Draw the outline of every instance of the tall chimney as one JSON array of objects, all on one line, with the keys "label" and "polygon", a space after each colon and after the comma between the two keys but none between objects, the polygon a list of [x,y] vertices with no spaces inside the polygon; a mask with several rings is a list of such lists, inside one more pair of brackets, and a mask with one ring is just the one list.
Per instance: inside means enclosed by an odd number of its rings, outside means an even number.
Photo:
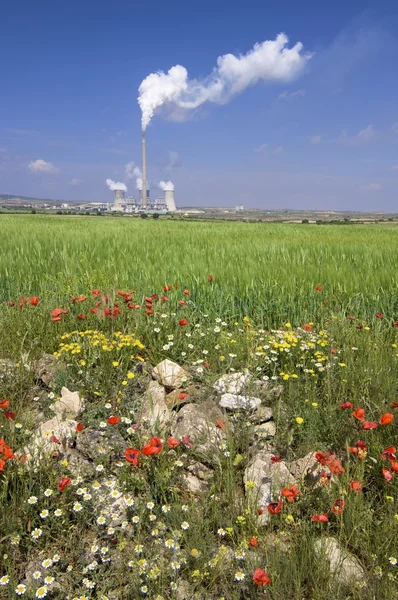
[{"label": "tall chimney", "polygon": [[142,206],[145,207],[147,206],[147,194],[146,187],[147,189],[146,172],[146,142],[145,131],[143,131],[142,134]]}]

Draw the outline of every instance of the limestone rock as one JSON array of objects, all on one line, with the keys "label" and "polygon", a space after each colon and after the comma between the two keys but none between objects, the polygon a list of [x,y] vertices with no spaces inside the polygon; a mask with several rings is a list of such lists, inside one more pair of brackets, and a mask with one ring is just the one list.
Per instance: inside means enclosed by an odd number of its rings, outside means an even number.
[{"label": "limestone rock", "polygon": [[319,481],[321,473],[325,471],[329,472],[328,467],[322,467],[315,457],[315,453],[310,452],[305,456],[289,463],[289,470],[297,481],[303,479],[305,479],[307,483],[313,485],[317,484],[321,485]]},{"label": "limestone rock", "polygon": [[188,436],[195,444],[193,450],[202,455],[211,461],[218,453],[218,448],[221,442],[225,440],[225,433],[216,427],[216,419],[222,420],[223,415],[214,402],[208,400],[200,404],[187,404],[178,412],[176,420],[172,427],[172,434],[179,439],[183,436]]},{"label": "limestone rock", "polygon": [[251,422],[261,424],[270,421],[273,417],[273,412],[272,408],[265,406],[259,406],[252,416],[250,416],[249,419]]},{"label": "limestone rock", "polygon": [[248,382],[249,377],[247,373],[239,372],[228,374],[223,376],[216,381],[213,386],[216,391],[221,394],[229,394],[238,395],[242,393],[245,389]]},{"label": "limestone rock", "polygon": [[220,407],[226,408],[230,410],[253,410],[257,408],[261,405],[261,401],[259,398],[247,396],[239,395],[235,395],[230,393],[223,394],[219,403]]},{"label": "limestone rock", "polygon": [[183,383],[187,380],[187,374],[183,368],[169,359],[165,359],[160,363],[153,369],[152,376],[163,386],[170,389],[174,389],[182,387]]},{"label": "limestone rock", "polygon": [[166,392],[163,386],[158,383],[159,382],[155,380],[150,382],[147,390],[142,398],[142,403],[140,419],[141,421],[145,421],[149,423],[151,429],[162,429],[169,425],[172,418],[172,415],[166,403]]},{"label": "limestone rock", "polygon": [[167,394],[166,399],[166,405],[170,410],[175,409],[177,409],[188,402],[189,401],[189,397],[187,394],[184,398],[180,398],[180,394],[184,391],[182,390],[176,389]]},{"label": "limestone rock", "polygon": [[199,494],[204,492],[208,490],[209,486],[207,483],[191,473],[183,473],[183,487],[188,491],[195,494]]},{"label": "limestone rock", "polygon": [[57,358],[51,355],[47,354],[43,354],[38,360],[34,361],[32,366],[36,379],[40,381],[46,386],[51,388],[54,382],[55,377],[57,368]]},{"label": "limestone rock", "polygon": [[37,456],[46,453],[57,451],[61,448],[59,447],[65,448],[70,440],[75,437],[77,423],[75,420],[69,419],[62,420],[57,416],[41,424],[38,430],[36,431],[27,448],[27,453],[33,456]]},{"label": "limestone rock", "polygon": [[80,399],[78,392],[71,392],[67,387],[62,387],[61,392],[61,398],[54,403],[53,408],[54,412],[58,415],[62,417],[66,416],[72,418],[76,418],[84,409],[84,403],[82,399]]},{"label": "limestone rock", "polygon": [[329,563],[329,567],[332,574],[344,585],[349,585],[357,581],[364,581],[366,578],[364,569],[358,559],[351,553],[344,549],[334,537],[324,537],[315,541],[314,548],[316,555],[325,557]]},{"label": "limestone rock", "polygon": [[188,467],[188,471],[194,475],[198,478],[204,481],[210,481],[214,476],[213,470],[201,463],[194,460]]},{"label": "limestone rock", "polygon": [[[254,490],[247,492],[253,495],[257,507],[265,508],[267,504],[275,500],[279,495],[282,487],[289,486],[295,482],[293,477],[283,462],[273,463],[271,461],[272,454],[264,451],[257,454],[252,462],[245,470],[244,479],[245,483],[250,482],[254,482]],[[263,513],[260,517],[260,523],[264,524],[268,521],[269,515],[265,509]]]},{"label": "limestone rock", "polygon": [[270,421],[269,422],[263,423],[254,427],[254,436],[255,440],[265,440],[270,438],[275,437],[276,431],[274,422]]},{"label": "limestone rock", "polygon": [[76,450],[80,452],[83,456],[91,460],[96,460],[101,453],[105,452],[107,456],[111,456],[113,458],[122,458],[126,447],[126,443],[122,436],[116,429],[109,427],[103,431],[99,431],[88,427],[82,430],[76,437]]},{"label": "limestone rock", "polygon": [[111,515],[117,515],[117,518],[112,518],[112,524],[118,525],[127,518],[127,505],[126,498],[121,491],[116,480],[111,480],[112,485],[109,485],[105,488],[102,487],[96,494],[96,510],[108,518]]}]

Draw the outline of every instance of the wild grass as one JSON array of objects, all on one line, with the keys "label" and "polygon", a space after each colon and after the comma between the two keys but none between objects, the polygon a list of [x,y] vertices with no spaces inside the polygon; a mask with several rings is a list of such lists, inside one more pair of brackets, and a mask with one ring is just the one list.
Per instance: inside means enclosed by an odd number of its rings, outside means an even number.
[{"label": "wild grass", "polygon": [[[186,366],[193,377],[198,401],[211,397],[213,381],[227,371],[248,369],[258,378],[283,387],[281,396],[265,400],[273,409],[276,431],[273,448],[286,462],[316,451],[332,451],[346,469],[328,485],[314,488],[306,479],[299,482],[300,496],[262,527],[258,526],[256,501],[243,487],[243,474],[254,455],[254,431],[245,414],[226,419],[226,441],[213,461],[214,475],[207,490],[201,498],[184,490],[181,472],[195,455],[195,448],[164,449],[157,457],[141,457],[138,469],[107,452],[92,458],[92,470],[102,463],[105,469],[76,480],[73,468],[58,455],[29,468],[19,461],[8,461],[0,475],[0,577],[9,577],[8,585],[0,586],[0,599],[16,598],[15,587],[26,578],[27,565],[55,578],[43,598],[132,600],[145,597],[153,599],[234,600],[265,598],[272,600],[397,600],[398,473],[388,482],[381,472],[390,462],[382,457],[383,450],[397,441],[398,356],[397,232],[383,225],[346,226],[228,223],[32,216],[0,216],[3,242],[0,257],[0,358],[18,363],[12,379],[0,378],[0,399],[7,397],[16,417],[8,420],[0,409],[0,434],[15,451],[23,451],[38,423],[52,417],[51,406],[64,384],[79,391],[87,403],[81,418],[85,428],[99,431],[111,413],[134,423],[149,377],[149,367],[166,357]],[[331,535],[362,562],[364,580],[348,585],[331,576],[326,559],[314,552],[314,541]],[[115,479],[125,495],[134,499],[125,525],[117,523],[114,533],[109,513],[105,528],[96,521],[101,511],[92,484],[97,477],[105,490],[107,478]],[[31,399],[38,389],[33,372],[24,367],[43,352],[60,353],[61,363],[52,391],[42,388],[39,401]],[[155,432],[129,429],[128,421],[105,427],[122,435],[126,447],[142,447]],[[303,341],[313,335],[316,350],[301,351],[295,346],[271,355],[275,340],[291,332]],[[109,307],[118,301],[121,313],[114,319],[90,312],[98,298],[91,297],[94,288],[109,296]],[[108,349],[121,331],[144,345]],[[263,568],[273,581],[263,589],[251,581],[255,568]],[[377,428],[368,430],[351,413],[361,406]],[[116,290],[135,291],[134,298],[140,309],[128,309]],[[349,452],[359,439],[367,443],[367,455],[363,459]],[[343,498],[347,504],[340,515],[330,513],[334,500]],[[35,600],[39,584],[29,583],[23,597]],[[61,494],[56,490],[60,477],[71,476],[72,482]],[[21,296],[40,298],[38,306],[19,306]],[[46,573],[40,563],[53,555],[60,557]],[[377,424],[384,412],[396,415],[389,426]],[[145,298],[156,293],[152,314],[146,314]],[[85,503],[76,490],[85,486],[94,498]],[[328,512],[329,523],[311,522],[311,516]],[[52,309],[67,308],[60,321],[51,321]],[[160,298],[164,286],[173,286],[163,304]],[[88,300],[75,304],[69,297],[85,294]],[[351,481],[361,482],[362,494],[350,489]],[[31,537],[36,527],[43,529],[38,540]],[[85,577],[96,584],[93,591],[82,581]],[[50,510],[48,519],[38,516],[41,510]],[[166,549],[168,539],[174,539],[174,548]],[[98,332],[81,337],[83,330]],[[349,401],[353,409],[340,408]],[[63,516],[53,516],[58,507]]]}]

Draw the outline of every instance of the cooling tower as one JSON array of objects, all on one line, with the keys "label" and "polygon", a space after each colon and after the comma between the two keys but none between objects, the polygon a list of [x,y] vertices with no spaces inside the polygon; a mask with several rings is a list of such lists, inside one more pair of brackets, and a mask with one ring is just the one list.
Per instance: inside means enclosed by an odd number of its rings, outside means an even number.
[{"label": "cooling tower", "polygon": [[125,202],[125,191],[116,189],[114,192],[114,205],[113,209],[116,210],[122,210],[124,206],[122,206]]},{"label": "cooling tower", "polygon": [[176,211],[176,208],[174,198],[174,190],[165,190],[164,193],[164,199],[168,212],[172,212]]},{"label": "cooling tower", "polygon": [[142,193],[141,197],[142,201],[142,206],[145,207],[147,206],[147,192],[146,185],[147,187],[146,172],[146,142],[145,131],[143,131],[142,134]]}]

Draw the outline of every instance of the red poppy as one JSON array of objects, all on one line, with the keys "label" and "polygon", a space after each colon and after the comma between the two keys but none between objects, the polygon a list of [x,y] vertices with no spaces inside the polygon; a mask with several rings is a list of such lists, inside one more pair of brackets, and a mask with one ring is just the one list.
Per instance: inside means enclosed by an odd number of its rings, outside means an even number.
[{"label": "red poppy", "polygon": [[392,410],[393,409],[397,409],[398,407],[398,402],[393,401],[391,405]]},{"label": "red poppy", "polygon": [[186,302],[182,300],[179,300],[178,304],[181,306],[187,305],[186,304]]},{"label": "red poppy", "polygon": [[312,325],[305,323],[307,324],[303,324],[302,328],[304,331],[311,332],[313,328],[312,329]]},{"label": "red poppy", "polygon": [[184,400],[188,395],[187,393],[181,392],[179,395],[179,399],[182,400]]},{"label": "red poppy", "polygon": [[295,484],[287,488],[282,488],[281,493],[283,497],[287,498],[288,502],[293,502],[295,498],[299,495],[299,491],[296,484]]},{"label": "red poppy", "polygon": [[77,314],[77,319],[79,320],[83,320],[87,318],[89,316],[86,314],[79,314],[78,316]]},{"label": "red poppy", "polygon": [[10,459],[15,458],[13,452],[12,448],[8,446],[5,442],[4,438],[0,438],[0,452],[3,456],[4,461],[6,461]]},{"label": "red poppy", "polygon": [[384,413],[381,417],[379,421],[379,424],[382,425],[387,425],[391,424],[394,419],[394,415],[391,413]]},{"label": "red poppy", "polygon": [[63,492],[66,487],[71,484],[71,479],[68,477],[62,477],[59,481],[57,487],[60,492]]},{"label": "red poppy", "polygon": [[398,321],[395,321],[394,323],[394,327],[398,327]]},{"label": "red poppy", "polygon": [[393,477],[393,475],[388,469],[384,468],[382,468],[382,475],[387,482],[391,481]]},{"label": "red poppy", "polygon": [[153,311],[151,310],[146,310],[146,314],[148,315],[152,315],[153,313]]},{"label": "red poppy", "polygon": [[76,432],[80,432],[84,429],[84,425],[82,423],[78,423],[76,427]]},{"label": "red poppy", "polygon": [[161,440],[157,437],[153,437],[148,443],[144,445],[142,449],[142,453],[147,456],[153,456],[159,454],[162,450],[163,446]]},{"label": "red poppy", "polygon": [[331,510],[334,514],[339,515],[342,513],[345,507],[345,501],[342,499],[337,499],[333,504]]},{"label": "red poppy", "polygon": [[351,489],[360,493],[362,492],[362,486],[359,480],[354,480],[350,482],[350,487]]},{"label": "red poppy", "polygon": [[53,434],[50,438],[50,441],[53,443],[57,443],[55,444],[61,445],[61,441],[54,435]]},{"label": "red poppy", "polygon": [[163,302],[167,302],[168,300],[168,298],[166,296],[162,295],[161,297],[161,301]]},{"label": "red poppy", "polygon": [[125,456],[126,460],[135,466],[137,466],[138,462],[138,458],[141,453],[141,451],[137,449],[133,448],[127,448],[125,451]]},{"label": "red poppy", "polygon": [[369,421],[364,421],[363,425],[362,425],[361,429],[366,430],[376,429],[377,427],[377,423]]},{"label": "red poppy", "polygon": [[0,458],[0,472],[3,472],[6,464],[5,460],[4,460]]},{"label": "red poppy", "polygon": [[158,298],[158,294],[154,293],[153,295],[152,293],[152,299],[157,300]]},{"label": "red poppy", "polygon": [[281,461],[281,457],[278,455],[275,455],[271,456],[271,464],[275,464],[280,462]]},{"label": "red poppy", "polygon": [[145,297],[145,302],[151,304],[152,304],[153,300],[152,297]]},{"label": "red poppy", "polygon": [[193,447],[194,443],[192,439],[188,436],[182,436],[181,440],[185,447],[189,448]]},{"label": "red poppy", "polygon": [[15,306],[15,302],[11,301],[8,303],[9,308],[10,307],[11,307]]},{"label": "red poppy", "polygon": [[167,292],[171,290],[172,288],[172,286],[170,285],[165,285],[163,288],[164,292]]},{"label": "red poppy", "polygon": [[257,547],[258,545],[258,538],[256,537],[250,537],[249,540],[249,545],[253,547]]},{"label": "red poppy", "polygon": [[209,282],[213,281],[213,276],[211,275],[208,276],[208,281],[211,281]]},{"label": "red poppy", "polygon": [[279,514],[281,512],[283,505],[284,504],[280,501],[276,502],[273,502],[268,504],[267,507],[268,512],[273,515],[275,514]]},{"label": "red poppy", "polygon": [[340,460],[335,457],[335,455],[331,455],[330,459],[327,463],[327,465],[331,471],[334,475],[338,475],[345,472],[345,470],[342,465]]},{"label": "red poppy", "polygon": [[4,415],[7,420],[14,420],[16,415],[16,413],[14,411],[8,410],[6,411],[5,411]]},{"label": "red poppy", "polygon": [[325,514],[321,514],[312,516],[311,519],[312,522],[328,522],[329,520],[328,514],[326,512]]},{"label": "red poppy", "polygon": [[52,321],[61,321],[61,316],[62,314],[66,314],[68,311],[64,309],[59,308],[55,308],[51,313]]},{"label": "red poppy", "polygon": [[316,291],[322,291],[323,287],[322,285],[317,285],[315,288]]},{"label": "red poppy", "polygon": [[210,366],[209,362],[205,361],[203,363],[203,367],[205,368],[209,368]]},{"label": "red poppy", "polygon": [[24,307],[28,300],[28,298],[26,297],[21,297],[19,301],[19,303],[20,307]]},{"label": "red poppy", "polygon": [[269,577],[266,572],[259,568],[257,568],[254,572],[253,577],[253,581],[256,585],[265,587],[266,586],[271,583],[271,579]]},{"label": "red poppy", "polygon": [[37,306],[39,302],[39,297],[31,297],[30,300],[30,305],[35,306]]},{"label": "red poppy", "polygon": [[225,424],[222,420],[218,419],[216,419],[215,424],[216,422],[216,427],[221,430],[225,430]]},{"label": "red poppy", "polygon": [[184,289],[183,294],[186,295],[190,295],[190,291],[188,289]]},{"label": "red poppy", "polygon": [[92,292],[93,297],[98,297],[101,293],[100,289],[93,289]]},{"label": "red poppy", "polygon": [[353,408],[353,406],[351,402],[347,401],[348,402],[344,402],[340,404],[341,409],[349,409]]},{"label": "red poppy", "polygon": [[330,352],[332,353],[330,354],[334,354],[333,355],[337,353],[337,350],[333,348],[332,348]]},{"label": "red poppy", "polygon": [[6,398],[2,398],[4,399],[0,401],[0,409],[8,408],[9,406],[9,400]]},{"label": "red poppy", "polygon": [[116,416],[109,416],[107,420],[109,424],[114,425],[118,424],[120,421],[120,417]]},{"label": "red poppy", "polygon": [[350,316],[349,315],[348,320],[353,321],[355,320],[355,317],[354,316]]},{"label": "red poppy", "polygon": [[394,473],[398,474],[398,461],[392,460],[390,462],[390,467]]},{"label": "red poppy", "polygon": [[188,323],[189,322],[185,319],[181,319],[180,321],[179,319],[179,325],[182,326],[186,326]]},{"label": "red poppy", "polygon": [[168,447],[171,448],[175,448],[179,446],[180,444],[180,443],[176,437],[172,436],[170,436],[167,441]]},{"label": "red poppy", "polygon": [[383,460],[387,460],[387,459],[391,460],[391,459],[395,460],[396,456],[396,447],[394,446],[388,446],[390,447],[386,447],[381,455]]},{"label": "red poppy", "polygon": [[331,454],[327,451],[328,452],[316,452],[315,455],[315,459],[323,466],[325,466],[330,458]]},{"label": "red poppy", "polygon": [[362,324],[358,324],[357,326],[356,324],[356,329],[361,330],[363,329],[363,325]]},{"label": "red poppy", "polygon": [[352,413],[355,418],[361,421],[364,421],[365,415],[365,410],[362,408],[358,408]]},{"label": "red poppy", "polygon": [[384,314],[380,312],[377,312],[375,316],[377,317],[375,318],[382,319],[384,318]]}]

